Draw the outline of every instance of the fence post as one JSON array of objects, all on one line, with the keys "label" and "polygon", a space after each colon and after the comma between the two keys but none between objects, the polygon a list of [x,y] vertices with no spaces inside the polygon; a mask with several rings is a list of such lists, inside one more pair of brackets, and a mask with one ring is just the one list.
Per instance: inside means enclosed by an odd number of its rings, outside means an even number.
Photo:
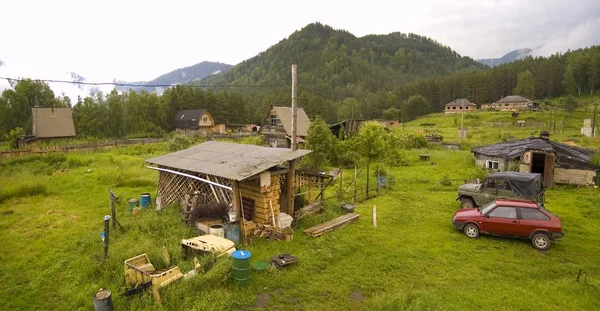
[{"label": "fence post", "polygon": [[356,203],[357,199],[357,165],[355,165],[354,176],[354,192],[353,203]]}]

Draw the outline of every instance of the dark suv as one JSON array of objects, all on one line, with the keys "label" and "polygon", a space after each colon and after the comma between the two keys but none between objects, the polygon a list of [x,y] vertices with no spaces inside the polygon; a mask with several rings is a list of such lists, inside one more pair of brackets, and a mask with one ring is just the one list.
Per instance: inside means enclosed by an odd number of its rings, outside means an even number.
[{"label": "dark suv", "polygon": [[479,208],[460,209],[456,211],[452,219],[455,228],[463,231],[469,238],[477,238],[481,233],[530,239],[535,248],[541,250],[545,250],[549,248],[552,240],[563,237],[561,222],[558,217],[536,203],[532,202],[497,199]]}]

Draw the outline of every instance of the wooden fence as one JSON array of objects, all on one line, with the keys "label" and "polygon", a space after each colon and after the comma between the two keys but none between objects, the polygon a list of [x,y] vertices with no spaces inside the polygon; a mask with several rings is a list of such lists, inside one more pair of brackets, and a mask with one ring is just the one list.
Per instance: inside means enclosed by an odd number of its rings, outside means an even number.
[{"label": "wooden fence", "polygon": [[130,145],[139,144],[145,144],[165,141],[165,139],[159,138],[145,138],[143,139],[134,139],[103,142],[88,143],[73,145],[55,146],[41,147],[37,147],[26,149],[20,149],[4,151],[0,152],[0,160],[22,157],[32,155],[37,155],[61,152],[77,152],[96,151]]}]

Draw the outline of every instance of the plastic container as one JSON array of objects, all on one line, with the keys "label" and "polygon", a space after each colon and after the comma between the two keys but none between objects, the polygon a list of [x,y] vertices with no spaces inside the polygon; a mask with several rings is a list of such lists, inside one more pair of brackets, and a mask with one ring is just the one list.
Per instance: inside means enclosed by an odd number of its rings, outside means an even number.
[{"label": "plastic container", "polygon": [[225,233],[224,226],[219,224],[214,224],[216,225],[211,225],[209,228],[209,234],[212,235],[218,236],[224,238],[225,238]]},{"label": "plastic container", "polygon": [[229,221],[231,222],[235,222],[237,219],[237,213],[234,211],[230,211],[228,214]]},{"label": "plastic container", "polygon": [[133,199],[128,200],[128,205],[130,213],[133,213],[133,210],[137,207],[139,206],[139,201],[137,199],[133,198]]},{"label": "plastic container", "polygon": [[232,266],[231,275],[234,280],[241,284],[245,284],[249,283],[250,279],[250,275],[251,269],[250,263],[251,253],[245,250],[238,250],[232,253]]},{"label": "plastic container", "polygon": [[144,208],[148,208],[151,204],[151,195],[148,193],[145,193],[141,194],[141,207]]}]

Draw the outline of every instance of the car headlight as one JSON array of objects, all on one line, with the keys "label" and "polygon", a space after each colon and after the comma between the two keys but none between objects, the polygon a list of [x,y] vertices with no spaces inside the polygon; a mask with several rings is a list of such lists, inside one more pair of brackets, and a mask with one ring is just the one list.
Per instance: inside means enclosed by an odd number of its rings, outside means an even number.
[{"label": "car headlight", "polygon": [[456,218],[456,215],[454,215],[452,219],[452,222],[454,222]]}]

